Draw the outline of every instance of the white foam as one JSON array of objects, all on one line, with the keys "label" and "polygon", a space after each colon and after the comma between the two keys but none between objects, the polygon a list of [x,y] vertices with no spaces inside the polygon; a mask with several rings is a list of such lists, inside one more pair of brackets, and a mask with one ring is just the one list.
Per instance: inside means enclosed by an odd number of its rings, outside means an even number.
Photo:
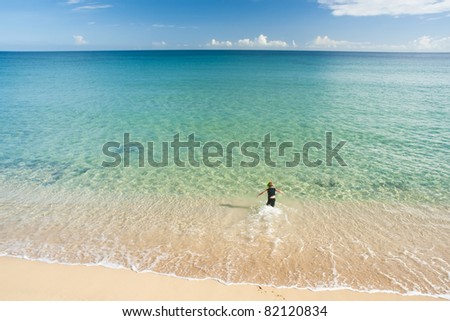
[{"label": "white foam", "polygon": [[276,207],[274,207],[267,205],[262,205],[258,210],[258,215],[265,217],[276,216],[280,215],[283,213],[281,209]]},{"label": "white foam", "polygon": [[[134,271],[138,273],[149,273],[181,279],[196,281],[207,280],[213,280],[225,285],[242,285],[261,286],[282,289],[288,289],[309,290],[314,292],[335,291],[346,290],[361,293],[370,293],[392,294],[404,296],[419,296],[439,298],[450,300],[450,293],[438,294],[424,293],[417,291],[411,291],[399,292],[391,290],[373,289],[357,289],[350,287],[336,285],[332,287],[318,286],[314,287],[310,286],[303,287],[293,286],[278,286],[273,284],[267,283],[235,282],[228,282],[219,278],[210,277],[198,278],[180,276],[175,273],[166,273],[153,271],[153,270],[146,269],[141,271]],[[51,264],[57,264],[71,266],[99,266],[112,269],[125,270],[133,270],[118,264],[114,264],[105,262],[81,264],[79,263],[70,263],[42,258],[31,258],[27,256],[22,256],[4,255],[4,253],[0,253],[0,257],[9,257],[23,259],[30,261],[41,262]]]},{"label": "white foam", "polygon": [[[423,248],[413,247],[411,235],[395,230],[397,222],[390,212],[378,212],[383,206],[368,204],[300,204],[297,208],[278,203],[275,208],[261,204],[254,206],[240,206],[238,210],[217,204],[232,204],[229,202],[190,198],[175,198],[155,199],[152,203],[146,198],[96,200],[91,194],[89,200],[82,199],[80,204],[72,200],[52,199],[48,202],[43,196],[38,202],[43,208],[32,208],[31,213],[24,213],[18,210],[8,217],[5,240],[0,240],[0,256],[14,255],[31,260],[73,265],[98,265],[113,268],[129,269],[140,272],[157,270],[173,276],[192,276],[193,280],[202,277],[228,281],[233,284],[246,281],[260,285],[316,289],[344,288],[361,290],[377,288],[405,293],[427,293],[422,295],[442,297],[448,295],[448,256],[439,250],[444,247],[438,242],[442,237],[429,234],[438,239],[424,240]],[[382,283],[364,273],[376,273],[374,266],[386,275]],[[420,228],[419,232],[427,231],[423,224],[414,224],[407,228]],[[311,257],[315,254],[316,262],[305,264]],[[270,264],[282,260],[283,266]],[[29,204],[25,197],[19,203]],[[364,272],[354,267],[362,265]],[[435,232],[435,226],[428,231]]]}]

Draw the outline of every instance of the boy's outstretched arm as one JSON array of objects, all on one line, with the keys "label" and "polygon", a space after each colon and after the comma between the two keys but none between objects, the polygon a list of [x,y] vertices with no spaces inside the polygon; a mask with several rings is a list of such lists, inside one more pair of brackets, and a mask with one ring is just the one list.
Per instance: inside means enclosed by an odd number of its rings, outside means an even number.
[{"label": "boy's outstretched arm", "polygon": [[282,194],[284,194],[284,192],[278,189],[276,189],[276,192],[278,192]]},{"label": "boy's outstretched arm", "polygon": [[267,189],[263,191],[258,194],[257,197],[258,197],[263,194],[267,192]]}]

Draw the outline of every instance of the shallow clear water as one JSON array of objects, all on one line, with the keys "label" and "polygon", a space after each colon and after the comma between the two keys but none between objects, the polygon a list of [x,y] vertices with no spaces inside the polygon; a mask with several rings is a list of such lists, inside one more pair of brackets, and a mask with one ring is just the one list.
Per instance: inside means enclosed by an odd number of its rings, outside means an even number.
[{"label": "shallow clear water", "polygon": [[[374,290],[449,296],[450,185],[450,54],[397,54],[228,51],[161,51],[154,52],[6,53],[0,53],[0,254],[70,263],[101,264],[196,278],[215,278],[226,282],[319,288],[349,287],[358,290]],[[192,132],[201,144],[215,140],[225,146],[231,142],[259,142],[259,148],[250,149],[261,158],[257,167],[240,167],[238,162],[252,160],[235,149],[233,153],[233,166],[175,166],[171,147],[167,167],[138,166],[138,151],[132,148],[130,167],[104,168],[101,163],[112,159],[102,153],[103,144],[115,140],[123,145],[117,149],[123,159],[124,132],[147,148],[147,142],[154,142],[157,160],[161,155],[161,142],[172,142],[178,132],[183,142]],[[346,142],[339,152],[346,165],[307,167],[302,161],[295,167],[284,166],[308,142],[319,142],[323,149],[311,149],[310,160],[325,159],[326,132],[332,132],[333,148],[340,141]],[[274,148],[271,155],[276,167],[265,166],[261,143],[268,132],[275,143],[292,142],[294,147],[283,156]],[[275,211],[263,207],[263,200],[253,198],[271,180],[287,194],[279,197]],[[201,148],[196,148],[194,157],[201,162]],[[188,153],[183,149],[180,159],[187,161]]]}]

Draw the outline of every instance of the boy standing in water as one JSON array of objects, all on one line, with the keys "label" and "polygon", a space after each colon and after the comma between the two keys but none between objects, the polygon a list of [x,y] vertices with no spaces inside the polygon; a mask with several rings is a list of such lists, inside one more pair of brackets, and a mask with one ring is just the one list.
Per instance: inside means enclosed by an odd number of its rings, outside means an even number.
[{"label": "boy standing in water", "polygon": [[276,195],[275,197],[276,192],[283,193],[281,190],[275,188],[273,183],[271,182],[273,181],[269,181],[267,185],[268,188],[257,195],[258,197],[263,194],[267,192],[268,194],[268,200],[266,204],[271,206],[274,207],[275,205]]}]

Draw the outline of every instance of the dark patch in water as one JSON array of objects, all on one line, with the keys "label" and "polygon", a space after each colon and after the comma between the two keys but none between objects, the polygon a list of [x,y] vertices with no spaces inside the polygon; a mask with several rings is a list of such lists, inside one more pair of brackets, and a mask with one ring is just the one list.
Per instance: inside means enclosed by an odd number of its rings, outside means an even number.
[{"label": "dark patch in water", "polygon": [[372,187],[375,189],[382,188],[393,189],[397,189],[402,191],[406,191],[409,190],[408,182],[402,180],[398,181],[390,180],[386,180],[372,184]]},{"label": "dark patch in water", "polygon": [[332,178],[331,178],[327,180],[325,179],[316,179],[313,183],[321,187],[326,188],[330,188],[339,186],[339,183],[337,182]]},{"label": "dark patch in water", "polygon": [[77,175],[81,175],[85,173],[90,169],[88,168],[79,168],[75,170],[75,172]]},{"label": "dark patch in water", "polygon": [[[82,175],[87,172],[90,168],[80,167],[75,168],[69,163],[53,161],[47,161],[36,159],[31,160],[27,159],[20,158],[16,159],[5,159],[0,162],[0,169],[6,169],[6,174],[12,177],[26,179],[44,186],[49,186],[66,177],[73,177]],[[17,171],[21,172],[18,175]]]}]

